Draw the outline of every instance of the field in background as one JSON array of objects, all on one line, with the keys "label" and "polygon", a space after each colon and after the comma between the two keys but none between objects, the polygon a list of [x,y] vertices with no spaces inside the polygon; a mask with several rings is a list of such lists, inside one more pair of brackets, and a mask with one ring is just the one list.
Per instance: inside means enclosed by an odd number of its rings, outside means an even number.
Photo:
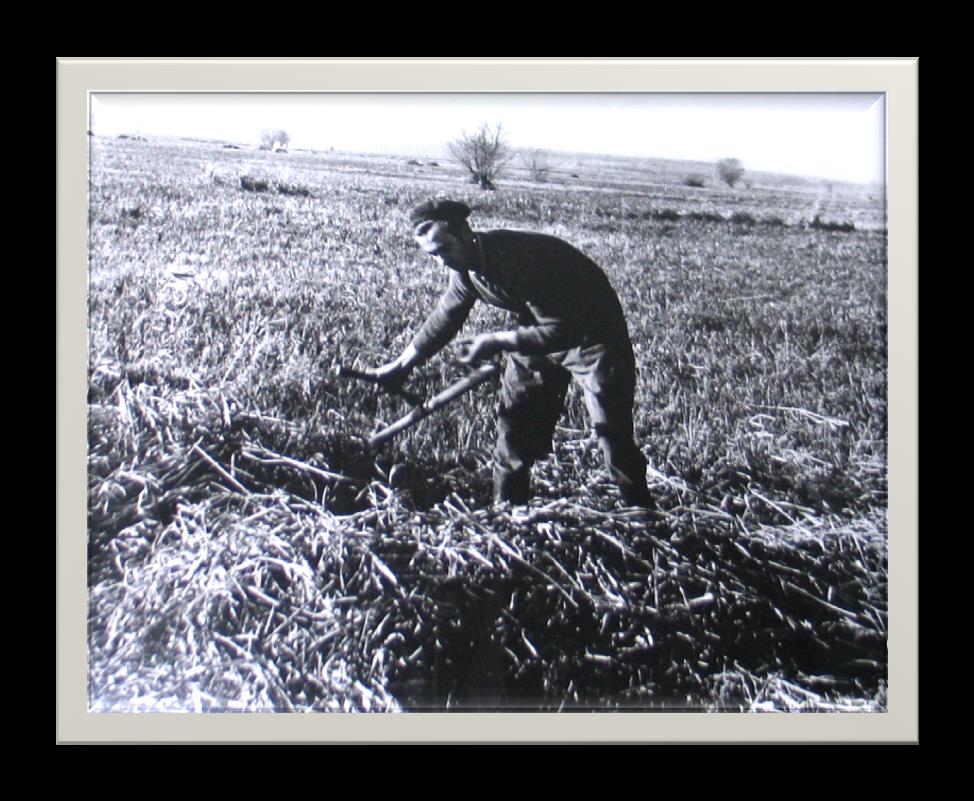
[{"label": "field in background", "polygon": [[[886,238],[883,196],[868,188],[755,173],[735,189],[716,184],[705,165],[555,154],[541,184],[519,165],[488,194],[467,183],[457,167],[423,158],[231,149],[212,142],[91,138],[89,333],[89,691],[93,710],[358,710],[520,708],[882,709],[886,700]],[[525,508],[489,505],[494,392],[485,386],[373,455],[361,438],[407,411],[402,401],[334,377],[336,365],[374,366],[398,353],[432,307],[447,278],[410,240],[408,209],[435,194],[469,202],[474,228],[527,228],[560,235],[592,256],[607,271],[627,311],[640,369],[636,425],[663,513],[651,516],[621,508],[574,393],[559,428],[554,455],[535,469],[536,499]],[[429,394],[461,374],[449,348],[416,374],[411,388]],[[492,309],[477,308],[465,330],[487,330],[505,319]],[[693,174],[708,175],[702,189],[683,184]]]}]

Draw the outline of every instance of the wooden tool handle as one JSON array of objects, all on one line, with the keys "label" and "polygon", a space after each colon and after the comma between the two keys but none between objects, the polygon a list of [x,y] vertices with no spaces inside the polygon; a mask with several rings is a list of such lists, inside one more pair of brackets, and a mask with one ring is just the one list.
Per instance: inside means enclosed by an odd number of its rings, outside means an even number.
[{"label": "wooden tool handle", "polygon": [[426,417],[434,413],[465,393],[488,380],[500,372],[500,368],[494,364],[488,364],[478,368],[467,376],[455,382],[433,397],[416,407],[412,411],[389,426],[379,431],[370,438],[369,442],[370,448],[376,448],[403,431],[413,426]]}]

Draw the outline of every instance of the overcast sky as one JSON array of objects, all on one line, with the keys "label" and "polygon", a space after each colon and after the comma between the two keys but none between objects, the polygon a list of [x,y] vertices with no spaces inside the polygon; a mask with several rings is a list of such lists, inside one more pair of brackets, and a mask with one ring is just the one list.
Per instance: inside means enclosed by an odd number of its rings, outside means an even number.
[{"label": "overcast sky", "polygon": [[132,134],[185,136],[257,144],[262,128],[287,129],[293,148],[442,156],[447,142],[484,124],[501,124],[514,147],[708,161],[726,157],[740,158],[747,168],[868,183],[885,181],[885,104],[882,94],[634,94],[512,94],[482,93],[446,94],[330,93],[326,94],[98,93],[92,94],[90,128],[98,135]]}]

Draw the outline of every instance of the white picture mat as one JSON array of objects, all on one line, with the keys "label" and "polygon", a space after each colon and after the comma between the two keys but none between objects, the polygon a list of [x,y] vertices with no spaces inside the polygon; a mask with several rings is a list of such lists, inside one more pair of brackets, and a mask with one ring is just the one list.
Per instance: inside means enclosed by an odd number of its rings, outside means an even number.
[{"label": "white picture mat", "polygon": [[[59,59],[57,69],[57,734],[58,742],[285,741],[350,742],[394,741],[553,742],[913,742],[918,732],[918,499],[917,494],[918,368],[918,89],[916,60],[477,60],[452,62],[408,60],[131,60]],[[361,715],[215,714],[87,714],[86,657],[86,429],[87,135],[89,93],[106,91],[250,91],[353,92],[385,91],[704,92],[882,92],[886,94],[889,252],[889,623],[889,711],[885,713],[712,715],[656,713],[561,715],[535,713]]]}]

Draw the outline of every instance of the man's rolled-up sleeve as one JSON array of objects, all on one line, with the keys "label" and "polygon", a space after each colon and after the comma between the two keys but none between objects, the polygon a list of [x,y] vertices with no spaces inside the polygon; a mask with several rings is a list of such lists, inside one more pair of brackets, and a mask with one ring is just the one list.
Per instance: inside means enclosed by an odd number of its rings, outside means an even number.
[{"label": "man's rolled-up sleeve", "polygon": [[437,305],[413,338],[412,345],[423,358],[428,358],[434,355],[456,336],[467,318],[476,300],[475,295],[460,273],[452,273],[449,285],[438,301]]}]

